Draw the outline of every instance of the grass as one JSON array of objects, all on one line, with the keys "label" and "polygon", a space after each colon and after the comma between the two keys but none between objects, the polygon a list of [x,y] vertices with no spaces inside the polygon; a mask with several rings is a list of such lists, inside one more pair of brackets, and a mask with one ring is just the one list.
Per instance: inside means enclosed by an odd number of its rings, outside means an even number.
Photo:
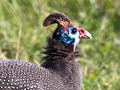
[{"label": "grass", "polygon": [[93,39],[91,40],[84,40],[86,39],[81,40],[81,41],[78,46],[78,50],[84,55],[80,57],[81,58],[79,62],[83,68],[83,81],[84,85],[82,86],[82,90],[120,90],[119,81],[120,83],[120,27],[120,1],[118,0],[113,1],[111,0],[107,0],[103,1],[99,0],[59,0],[8,0],[0,0],[0,58],[7,58],[20,59],[34,63],[39,64],[41,63],[40,59],[43,55],[41,53],[43,50],[42,46],[43,47],[46,43],[46,36],[47,36],[51,35],[54,30],[56,26],[57,25],[52,25],[47,27],[43,27],[43,21],[47,15],[53,12],[61,12],[66,14],[76,26],[81,27],[89,31],[92,35]]}]

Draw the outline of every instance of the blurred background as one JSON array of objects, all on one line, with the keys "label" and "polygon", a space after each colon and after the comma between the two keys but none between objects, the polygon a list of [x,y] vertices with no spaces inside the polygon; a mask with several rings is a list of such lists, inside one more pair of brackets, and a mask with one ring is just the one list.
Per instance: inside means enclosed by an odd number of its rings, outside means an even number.
[{"label": "blurred background", "polygon": [[82,90],[120,90],[120,35],[120,0],[0,0],[0,59],[6,59],[4,58],[15,59],[21,59],[25,61],[27,61],[40,65],[41,61],[41,57],[45,55],[41,54],[42,50],[43,52],[43,46],[46,45],[46,38],[47,36],[51,36],[56,27],[57,24],[54,24],[47,27],[43,27],[43,22],[47,15],[54,12],[61,12],[67,15],[76,26],[80,27],[85,29],[91,33],[93,38],[92,40],[82,39],[78,46],[78,50],[81,51],[82,55],[79,62],[80,64],[83,68],[83,81]]}]

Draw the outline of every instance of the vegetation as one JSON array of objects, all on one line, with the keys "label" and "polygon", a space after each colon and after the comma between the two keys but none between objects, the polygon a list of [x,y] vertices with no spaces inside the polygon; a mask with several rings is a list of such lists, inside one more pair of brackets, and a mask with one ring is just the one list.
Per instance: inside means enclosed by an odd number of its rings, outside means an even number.
[{"label": "vegetation", "polygon": [[120,90],[120,84],[119,86],[120,80],[120,26],[120,0],[0,0],[0,57],[1,59],[5,58],[20,59],[34,63],[38,64],[43,63],[39,60],[43,55],[40,53],[43,51],[43,47],[46,43],[46,37],[52,34],[52,33],[55,29],[56,25],[52,25],[47,27],[43,27],[43,21],[47,15],[53,12],[61,12],[66,14],[76,26],[81,27],[85,29],[91,33],[93,38],[92,40],[81,40],[81,41],[78,46],[78,50],[81,51],[82,55],[79,62],[83,68],[83,83],[82,90]]}]

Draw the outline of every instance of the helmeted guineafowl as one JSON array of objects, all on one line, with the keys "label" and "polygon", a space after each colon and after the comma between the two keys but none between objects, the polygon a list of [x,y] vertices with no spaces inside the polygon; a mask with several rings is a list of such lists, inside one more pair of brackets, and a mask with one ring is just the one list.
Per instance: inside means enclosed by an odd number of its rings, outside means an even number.
[{"label": "helmeted guineafowl", "polygon": [[80,90],[81,88],[81,81],[82,83],[81,74],[81,69],[75,59],[80,55],[79,52],[75,51],[76,50],[76,46],[79,42],[81,38],[91,38],[91,37],[90,33],[85,30],[81,28],[79,28],[73,25],[69,18],[65,15],[61,13],[51,13],[44,21],[43,26],[46,26],[57,22],[58,26],[54,32],[52,37],[48,37],[47,40],[47,44],[44,48],[45,50],[43,53],[47,56],[45,56],[42,58],[45,62],[40,66],[27,62],[19,60],[5,59],[1,59],[0,62],[0,90]]}]

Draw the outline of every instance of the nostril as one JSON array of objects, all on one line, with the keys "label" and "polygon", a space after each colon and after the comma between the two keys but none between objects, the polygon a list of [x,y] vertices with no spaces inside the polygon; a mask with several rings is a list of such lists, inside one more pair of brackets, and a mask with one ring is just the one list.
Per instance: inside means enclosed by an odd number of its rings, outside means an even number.
[{"label": "nostril", "polygon": [[81,30],[82,33],[84,33],[84,30]]}]

